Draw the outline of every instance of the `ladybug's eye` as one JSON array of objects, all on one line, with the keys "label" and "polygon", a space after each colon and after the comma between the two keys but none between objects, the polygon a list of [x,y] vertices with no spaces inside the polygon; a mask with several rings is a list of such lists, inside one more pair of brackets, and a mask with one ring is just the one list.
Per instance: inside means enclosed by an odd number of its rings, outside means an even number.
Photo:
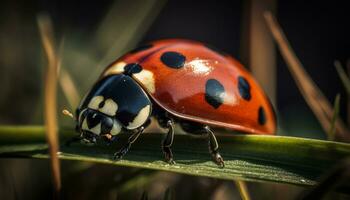
[{"label": "ladybug's eye", "polygon": [[92,98],[88,105],[89,108],[96,110],[98,110],[100,104],[104,99],[104,97],[102,96],[96,96]]}]

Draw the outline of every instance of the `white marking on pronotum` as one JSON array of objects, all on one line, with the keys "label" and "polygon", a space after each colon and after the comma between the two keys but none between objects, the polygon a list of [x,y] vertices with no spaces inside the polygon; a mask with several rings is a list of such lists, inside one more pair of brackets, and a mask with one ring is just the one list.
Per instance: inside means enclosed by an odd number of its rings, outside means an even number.
[{"label": "white marking on pronotum", "polygon": [[142,85],[149,91],[147,92],[154,93],[155,91],[155,83],[154,76],[152,72],[148,70],[143,70],[139,73],[136,73],[132,75],[138,82],[142,83]]},{"label": "white marking on pronotum", "polygon": [[118,106],[116,102],[115,102],[111,99],[107,99],[105,102],[104,106],[103,107],[99,109],[99,111],[107,115],[111,116],[115,116],[117,109],[118,111]]},{"label": "white marking on pronotum", "polygon": [[99,108],[99,104],[104,100],[104,97],[102,96],[94,96],[89,103],[88,107],[91,109],[97,110],[100,111],[100,112],[110,116],[115,116],[118,109],[118,104],[111,99],[109,99],[105,100],[104,104],[102,108]]},{"label": "white marking on pronotum", "polygon": [[122,126],[117,120],[114,120],[113,126],[111,132],[110,130],[111,135],[116,135],[120,133]]},{"label": "white marking on pronotum", "polygon": [[127,129],[133,129],[137,128],[142,125],[142,124],[146,122],[147,119],[150,114],[150,105],[146,105],[145,107],[140,110],[138,114],[134,119],[133,121],[128,124]]},{"label": "white marking on pronotum", "polygon": [[118,62],[113,65],[107,69],[107,70],[104,74],[104,76],[115,74],[119,74],[124,72],[124,68],[126,64],[125,62],[121,61],[122,62]]},{"label": "white marking on pronotum", "polygon": [[98,124],[94,127],[88,130],[95,134],[98,135],[100,135],[101,129],[101,123]]},{"label": "white marking on pronotum", "polygon": [[104,100],[104,97],[102,96],[96,96],[94,97],[90,100],[90,101],[88,105],[89,108],[96,110],[98,110],[99,107],[98,107],[100,103]]}]

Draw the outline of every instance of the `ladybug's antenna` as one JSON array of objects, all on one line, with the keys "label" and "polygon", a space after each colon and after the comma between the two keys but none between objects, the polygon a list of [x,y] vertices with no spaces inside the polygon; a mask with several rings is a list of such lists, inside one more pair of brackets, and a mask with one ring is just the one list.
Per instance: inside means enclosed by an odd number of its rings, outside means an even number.
[{"label": "ladybug's antenna", "polygon": [[74,119],[74,115],[69,111],[67,109],[63,109],[62,112],[65,116],[68,116],[72,118],[73,119]]}]

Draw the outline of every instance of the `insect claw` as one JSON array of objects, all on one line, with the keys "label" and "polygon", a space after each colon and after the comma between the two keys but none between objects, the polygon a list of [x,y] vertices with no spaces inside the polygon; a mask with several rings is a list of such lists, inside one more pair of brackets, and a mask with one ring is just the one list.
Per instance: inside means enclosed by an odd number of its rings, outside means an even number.
[{"label": "insect claw", "polygon": [[172,159],[174,158],[170,158],[166,160],[167,163],[171,165],[173,165],[177,163]]},{"label": "insect claw", "polygon": [[225,166],[224,161],[220,154],[217,152],[216,152],[212,154],[213,159],[216,164],[221,168],[224,168]]},{"label": "insect claw", "polygon": [[120,152],[118,152],[114,154],[113,159],[119,161],[117,160],[121,160],[123,156],[124,155]]}]

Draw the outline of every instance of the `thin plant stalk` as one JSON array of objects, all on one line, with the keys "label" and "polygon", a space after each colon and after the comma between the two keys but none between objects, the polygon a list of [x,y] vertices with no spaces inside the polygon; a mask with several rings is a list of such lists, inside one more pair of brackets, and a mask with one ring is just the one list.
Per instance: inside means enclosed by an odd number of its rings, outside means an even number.
[{"label": "thin plant stalk", "polygon": [[68,71],[63,67],[62,66],[62,58],[64,47],[64,40],[63,38],[60,42],[58,53],[57,70],[58,80],[64,95],[70,106],[71,110],[75,110],[79,103],[80,99],[80,95],[77,88],[75,83],[74,83],[73,79]]},{"label": "thin plant stalk", "polygon": [[71,109],[74,110],[78,105],[80,100],[80,96],[76,86],[72,78],[68,72],[63,68],[61,68],[59,78],[59,82],[65,96],[69,104]]},{"label": "thin plant stalk", "polygon": [[339,114],[340,104],[340,96],[341,98],[340,94],[337,94],[337,95],[334,102],[334,112],[331,124],[331,128],[330,128],[328,136],[329,136],[328,140],[334,140],[335,134],[335,124]]},{"label": "thin plant stalk", "polygon": [[61,189],[60,168],[60,164],[59,159],[57,153],[59,150],[59,143],[57,133],[58,129],[57,120],[57,105],[56,101],[57,89],[57,68],[58,64],[55,52],[52,26],[50,18],[46,15],[39,15],[37,19],[39,29],[40,33],[45,54],[48,62],[45,75],[44,98],[45,98],[44,109],[45,126],[47,143],[48,143],[51,163],[51,168],[53,176],[53,183],[54,187],[57,197]]},{"label": "thin plant stalk", "polygon": [[344,87],[345,87],[347,94],[348,95],[350,95],[350,80],[348,76],[343,68],[341,64],[337,59],[334,63],[334,65],[342,82]]},{"label": "thin plant stalk", "polygon": [[248,200],[252,199],[250,197],[246,183],[243,181],[234,181],[237,187],[240,194],[242,200]]}]

